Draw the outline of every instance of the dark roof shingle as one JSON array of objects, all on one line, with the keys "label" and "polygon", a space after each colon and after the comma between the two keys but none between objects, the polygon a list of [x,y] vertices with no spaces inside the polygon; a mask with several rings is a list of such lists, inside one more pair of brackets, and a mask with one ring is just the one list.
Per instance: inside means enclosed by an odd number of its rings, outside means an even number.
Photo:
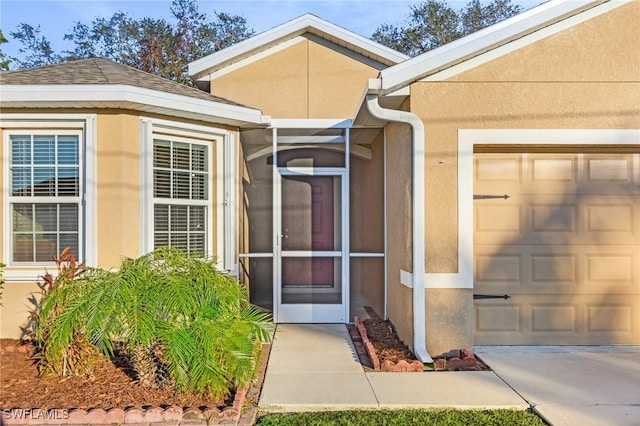
[{"label": "dark roof shingle", "polygon": [[223,98],[217,97],[196,88],[191,87],[127,66],[115,62],[105,58],[90,58],[34,68],[0,72],[0,85],[126,85],[205,100],[239,106],[244,106]]}]

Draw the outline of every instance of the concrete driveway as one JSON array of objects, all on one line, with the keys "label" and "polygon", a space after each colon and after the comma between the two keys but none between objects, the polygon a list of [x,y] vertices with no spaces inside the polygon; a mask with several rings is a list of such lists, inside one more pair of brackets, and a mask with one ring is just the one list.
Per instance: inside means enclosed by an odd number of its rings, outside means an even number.
[{"label": "concrete driveway", "polygon": [[477,346],[475,351],[494,371],[501,378],[529,403],[544,419],[554,426],[571,425],[640,425],[640,346],[559,346],[535,347],[513,346]]}]

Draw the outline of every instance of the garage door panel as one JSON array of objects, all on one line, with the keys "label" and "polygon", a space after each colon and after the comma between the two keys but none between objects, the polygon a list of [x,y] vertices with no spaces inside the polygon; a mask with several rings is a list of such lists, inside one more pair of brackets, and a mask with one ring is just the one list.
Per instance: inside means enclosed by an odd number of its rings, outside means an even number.
[{"label": "garage door panel", "polygon": [[566,293],[585,294],[640,294],[640,254],[637,246],[567,245],[548,246],[526,245],[511,245],[503,246],[477,245],[475,249],[474,268],[476,292],[494,292],[544,294]]},{"label": "garage door panel", "polygon": [[640,344],[640,154],[616,153],[587,152],[475,154],[476,175],[474,194],[489,195],[509,194],[509,199],[474,197],[474,259],[475,293],[487,295],[511,295],[510,299],[476,300],[476,344]]},{"label": "garage door panel", "polygon": [[637,291],[639,286],[637,273],[638,269],[638,256],[637,251],[630,247],[621,248],[617,250],[608,250],[608,252],[594,252],[597,247],[592,251],[584,254],[585,265],[583,282],[585,289],[593,288],[601,290],[598,293],[611,292],[613,286],[621,287],[620,285],[628,286]]},{"label": "garage door panel", "polygon": [[582,197],[546,195],[517,195],[508,200],[476,200],[474,205],[475,221],[474,240],[476,244],[551,244],[555,245],[570,244],[640,244],[640,208],[637,204],[640,196],[631,196],[591,195]]},{"label": "garage door panel", "polygon": [[521,306],[514,304],[497,304],[488,302],[486,303],[478,303],[476,306],[476,328],[477,332],[486,333],[491,333],[504,332],[514,334],[510,337],[514,337],[523,332],[522,324]]},{"label": "garage door panel", "polygon": [[474,157],[475,171],[474,194],[506,193],[513,196],[520,194],[537,194],[541,193],[552,194],[624,194],[640,195],[640,154],[577,154],[563,153],[550,155],[545,153],[533,154],[523,154],[515,153],[501,154],[494,153],[490,154],[478,154]]},{"label": "garage door panel", "polygon": [[513,184],[522,185],[523,173],[523,158],[516,154],[487,154],[480,157],[476,156],[474,172],[475,176],[475,185],[479,187],[482,185],[489,185],[490,188],[497,182],[501,182]]},{"label": "garage door panel", "polygon": [[638,204],[639,196],[600,196],[597,201],[588,201],[581,207],[582,227],[581,238],[585,241],[597,242],[601,244],[640,244],[640,208]]},{"label": "garage door panel", "polygon": [[523,260],[523,256],[518,253],[509,254],[507,253],[502,253],[498,254],[491,254],[486,256],[480,255],[476,255],[475,260],[476,276],[478,281],[486,283],[499,283],[499,285],[518,285],[522,280]]},{"label": "garage door panel", "polygon": [[520,295],[508,300],[486,301],[476,301],[476,323],[475,344],[556,344],[571,345],[594,344],[635,344],[640,326],[638,299],[615,295],[604,296],[542,295]]},{"label": "garage door panel", "polygon": [[637,194],[638,176],[638,154],[584,154],[585,174],[584,180],[587,185],[601,186],[599,185],[609,186],[613,184],[621,189],[626,189],[621,193],[628,193],[631,191]]},{"label": "garage door panel", "polygon": [[553,188],[560,184],[564,187],[571,186],[577,186],[579,182],[578,159],[575,155],[560,155],[552,157],[545,155],[544,156],[532,154],[528,156],[528,167],[530,174],[526,176],[525,183],[532,184],[541,189],[546,187]]}]

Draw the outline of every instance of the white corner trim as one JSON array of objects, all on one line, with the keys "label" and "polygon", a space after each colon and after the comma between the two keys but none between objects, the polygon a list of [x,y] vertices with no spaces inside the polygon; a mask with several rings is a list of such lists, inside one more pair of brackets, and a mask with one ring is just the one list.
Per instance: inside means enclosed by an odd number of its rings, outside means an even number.
[{"label": "white corner trim", "polygon": [[237,186],[236,177],[238,174],[236,172],[236,154],[235,135],[230,133],[224,139],[223,156],[224,154],[224,200],[222,200],[223,208],[223,226],[224,232],[222,233],[224,249],[223,269],[232,276],[237,276],[237,272],[236,229],[236,190]]},{"label": "white corner trim", "polygon": [[[225,229],[227,225],[225,222],[225,206],[227,194],[225,193],[226,169],[226,159],[224,155],[226,141],[226,137],[218,138],[214,140],[215,145],[214,149],[209,149],[209,162],[213,165],[212,157],[215,150],[215,181],[210,185],[209,192],[210,200],[215,199],[215,204],[211,205],[214,211],[212,212],[215,217],[216,227],[209,226],[208,228],[210,255],[214,257],[216,261],[216,266],[218,270],[225,270],[226,251],[225,240]],[[214,232],[215,238],[216,251],[214,254],[211,250]]]},{"label": "white corner trim", "polygon": [[435,281],[426,283],[427,288],[473,288],[473,273],[474,255],[473,248],[474,240],[473,235],[474,213],[473,198],[474,164],[473,160],[474,146],[483,144],[500,145],[568,145],[572,144],[587,145],[640,145],[640,129],[460,129],[458,133],[458,239],[459,255],[458,260],[459,272],[455,274],[427,274],[428,279]]},{"label": "white corner trim", "polygon": [[152,162],[153,154],[153,120],[142,117],[140,119],[140,217],[140,241],[139,256],[153,251],[153,228],[154,218],[152,196],[153,198],[153,166]]},{"label": "white corner trim", "polygon": [[409,288],[413,288],[413,274],[404,270],[400,269],[400,283],[405,286]]},{"label": "white corner trim", "polygon": [[85,257],[84,261],[87,266],[94,267],[98,267],[98,157],[97,117],[94,113],[86,117],[84,131],[84,143],[85,149],[84,172],[85,183],[84,200],[84,240],[83,244]]}]

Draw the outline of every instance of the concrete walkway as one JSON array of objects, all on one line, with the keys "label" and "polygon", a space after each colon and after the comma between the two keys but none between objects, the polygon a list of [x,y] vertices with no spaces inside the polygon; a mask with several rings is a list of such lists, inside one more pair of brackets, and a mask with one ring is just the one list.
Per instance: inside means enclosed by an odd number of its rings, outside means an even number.
[{"label": "concrete walkway", "polygon": [[546,420],[554,426],[593,425],[640,425],[640,346],[585,346],[515,347],[476,347],[475,351],[495,372],[511,386]]},{"label": "concrete walkway", "polygon": [[493,372],[386,373],[376,372],[366,374],[360,364],[345,325],[308,325],[280,324],[277,329],[272,347],[259,405],[260,409],[273,412],[282,411],[315,411],[326,410],[396,408],[508,408],[525,409],[530,406]]}]

